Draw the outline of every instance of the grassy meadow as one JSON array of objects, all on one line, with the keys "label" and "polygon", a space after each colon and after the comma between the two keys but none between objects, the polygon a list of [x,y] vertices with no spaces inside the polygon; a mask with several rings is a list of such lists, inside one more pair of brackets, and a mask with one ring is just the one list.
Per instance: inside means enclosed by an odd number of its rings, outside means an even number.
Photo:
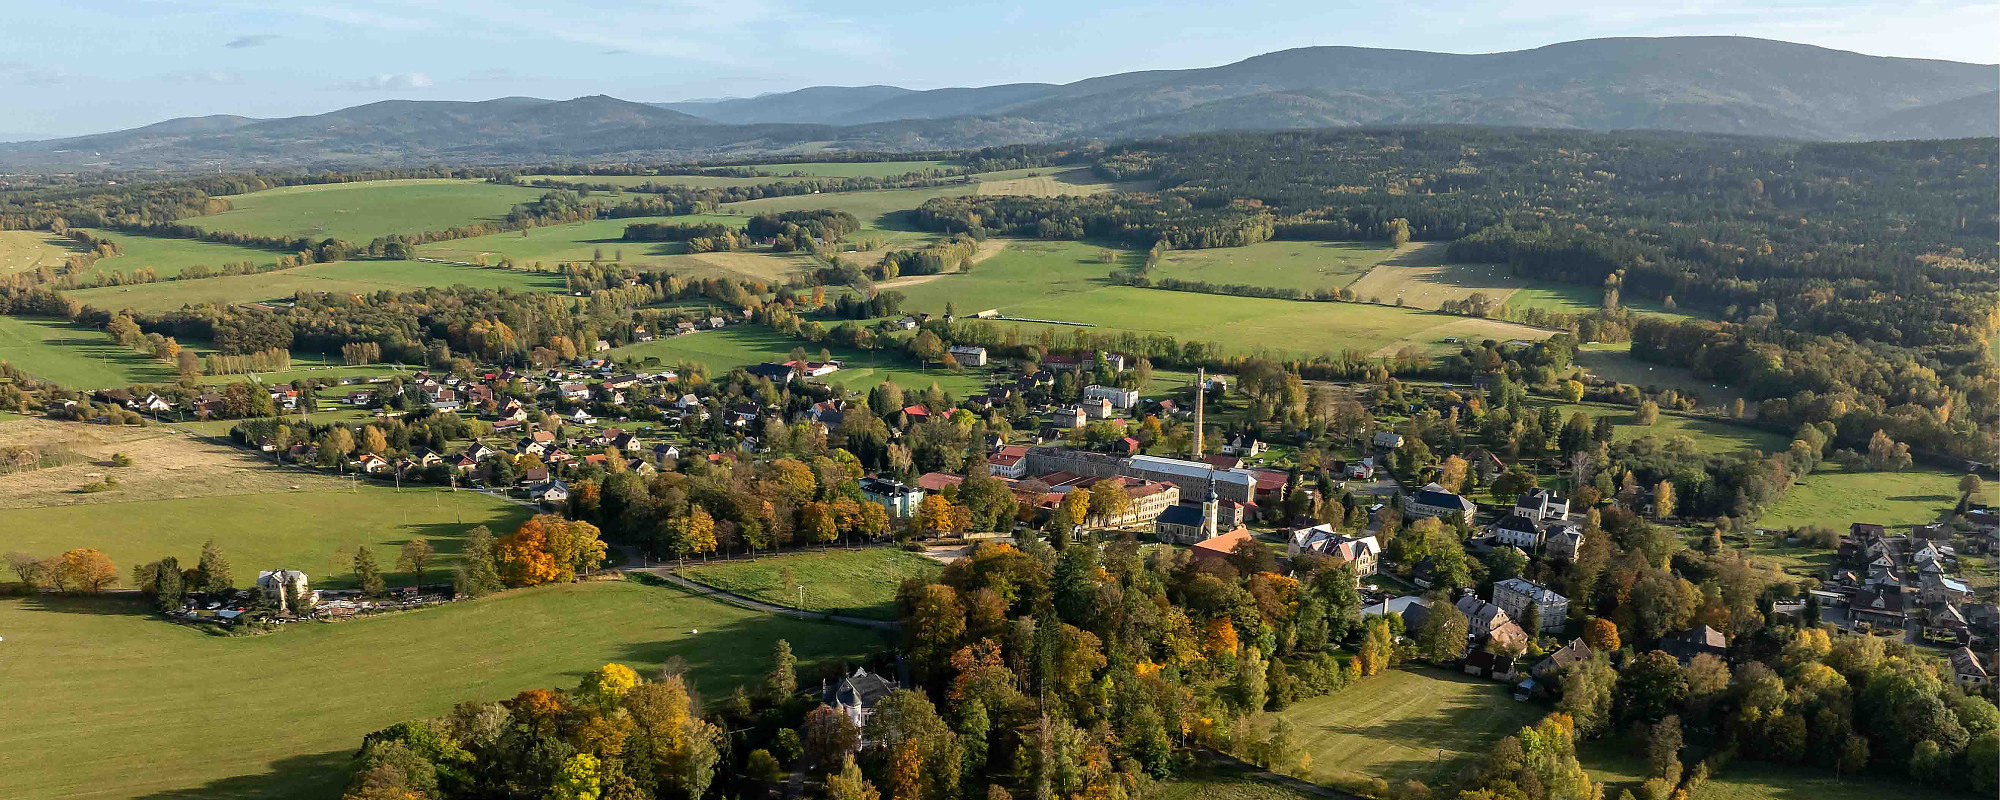
[{"label": "grassy meadow", "polygon": [[1582,344],[1574,355],[1574,364],[1595,377],[1638,386],[1649,391],[1671,389],[1683,395],[1692,395],[1699,398],[1702,405],[1708,407],[1726,406],[1742,396],[1739,391],[1725,384],[1696,378],[1689,369],[1640,361],[1631,355],[1628,343]]},{"label": "grassy meadow", "polygon": [[1565,421],[1574,413],[1583,412],[1594,420],[1601,417],[1612,419],[1614,426],[1613,441],[1620,443],[1650,435],[1658,439],[1665,440],[1684,435],[1693,440],[1699,452],[1720,454],[1755,448],[1768,454],[1780,451],[1789,445],[1791,438],[1766,430],[1707,418],[1683,416],[1663,411],[1654,425],[1645,426],[1635,423],[1637,410],[1626,406],[1598,403],[1539,403],[1535,405],[1553,405]]},{"label": "grassy meadow", "polygon": [[347,622],[293,625],[273,634],[243,638],[216,637],[145,616],[137,602],[108,598],[0,598],[0,625],[8,657],[0,660],[0,684],[9,687],[8,702],[0,705],[0,796],[89,800],[274,798],[332,800],[340,795],[363,735],[404,719],[442,714],[462,700],[500,700],[531,687],[573,687],[587,671],[614,661],[651,675],[672,656],[688,660],[697,686],[712,699],[764,672],[773,640],[788,639],[804,665],[826,658],[858,656],[883,644],[875,632],[749,612],[670,587],[611,581],[544,587],[431,609]]},{"label": "grassy meadow", "polygon": [[645,222],[680,223],[719,222],[740,228],[747,220],[741,215],[705,215],[597,220],[534,228],[525,232],[511,232],[431,244],[418,248],[419,256],[472,263],[482,255],[493,265],[508,257],[521,269],[539,263],[550,269],[563,262],[586,262],[592,260],[621,263],[646,271],[778,281],[812,266],[809,255],[748,251],[690,254],[679,242],[634,242],[621,239],[626,225]]},{"label": "grassy meadow", "polygon": [[[769,603],[812,611],[887,620],[895,619],[895,592],[904,578],[941,571],[941,565],[920,555],[889,547],[870,547],[858,549],[836,549],[757,558],[753,560],[694,563],[680,570],[686,577],[712,587]],[[796,585],[787,585],[782,576],[786,567],[791,567]]]},{"label": "grassy meadow", "polygon": [[1069,196],[1084,196],[1116,191],[1131,191],[1150,188],[1152,182],[1142,181],[1118,183],[1104,181],[1088,168],[1044,168],[1039,171],[1031,171],[1022,177],[981,180],[978,195],[1020,195],[1044,197]]},{"label": "grassy meadow", "polygon": [[905,161],[860,162],[808,162],[753,165],[748,166],[781,176],[796,175],[808,177],[894,177],[924,170],[948,167],[947,162],[932,160],[909,160]]},{"label": "grassy meadow", "polygon": [[170,555],[192,565],[205,541],[214,538],[230,558],[238,585],[248,585],[259,569],[291,568],[306,571],[318,587],[352,587],[352,552],[363,545],[373,551],[392,584],[409,584],[413,576],[394,564],[403,542],[416,538],[428,539],[439,553],[438,562],[429,568],[428,581],[443,581],[458,557],[466,530],[483,523],[498,536],[509,532],[533,512],[525,506],[478,492],[409,487],[400,490],[363,484],[356,490],[326,490],[323,482],[312,482],[317,491],[290,491],[29,508],[0,508],[0,529],[10,530],[7,548],[47,556],[80,546],[100,549],[123,569]]},{"label": "grassy meadow", "polygon": [[1377,243],[1345,242],[1268,241],[1240,247],[1168,251],[1155,270],[1159,276],[1184,280],[1296,289],[1307,291],[1345,287],[1396,253],[1391,248]]},{"label": "grassy meadow", "polygon": [[1401,667],[1372,676],[1333,694],[1299,702],[1279,713],[1296,725],[1296,742],[1311,755],[1316,771],[1342,770],[1395,782],[1413,778],[1434,786],[1455,775],[1459,768],[1483,756],[1495,741],[1535,722],[1546,710],[1538,706],[1512,700],[1507,685],[1452,671]]},{"label": "grassy meadow", "polygon": [[[696,362],[706,366],[712,376],[742,366],[786,359],[794,347],[804,347],[808,354],[817,354],[819,347],[759,326],[740,325],[717,330],[680,335],[613,349],[610,353],[613,358],[657,359],[662,366]],[[924,389],[934,382],[958,399],[984,390],[989,370],[971,369],[956,374],[939,368],[924,370],[895,352],[862,352],[830,345],[830,355],[844,363],[842,369],[817,380],[863,392],[884,381],[892,381],[905,390]]]},{"label": "grassy meadow", "polygon": [[499,218],[516,205],[538,198],[543,190],[487,183],[479,180],[437,179],[410,179],[283,187],[227,197],[231,209],[189,221],[207,230],[234,231],[261,235],[340,239],[359,245],[388,234],[413,234]]},{"label": "grassy meadow", "polygon": [[121,387],[146,383],[172,382],[177,376],[174,365],[118,345],[106,333],[62,320],[8,316],[0,316],[0,359],[41,378],[74,388],[93,389]]},{"label": "grassy meadow", "polygon": [[122,251],[121,255],[101,260],[94,266],[94,270],[129,272],[139,268],[152,267],[162,278],[177,275],[186,268],[199,265],[219,272],[225,264],[246,262],[260,265],[275,264],[277,254],[273,251],[198,240],[147,236],[116,231],[100,230],[95,232],[116,242]]},{"label": "grassy meadow", "polygon": [[23,230],[0,230],[0,276],[32,270],[42,266],[57,268],[65,265],[68,255],[82,251],[72,240],[45,231]]},{"label": "grassy meadow", "polygon": [[[905,308],[938,313],[951,301],[962,314],[993,308],[1005,316],[1085,324],[1094,332],[1163,334],[1186,340],[1212,341],[1227,351],[1287,354],[1338,353],[1346,349],[1387,356],[1404,346],[1435,352],[1445,349],[1445,336],[1542,339],[1550,332],[1489,320],[1447,316],[1408,309],[1352,303],[1324,303],[1212,295],[1118,286],[1104,277],[1115,267],[1098,261],[1099,248],[1086,243],[1016,240],[968,274],[943,276],[889,287],[906,294]],[[1030,331],[1051,326],[1004,322]],[[1120,259],[1136,258],[1136,254],[1120,253]]]},{"label": "grassy meadow", "polygon": [[1956,505],[1959,498],[1957,473],[1927,468],[1915,468],[1901,472],[1846,472],[1836,465],[1826,464],[1794,485],[1789,492],[1755,521],[1755,526],[1774,530],[1813,524],[1844,532],[1853,521],[1893,526],[1908,526],[1933,522]]},{"label": "grassy meadow", "polygon": [[559,274],[409,261],[356,260],[327,263],[257,274],[123,286],[108,286],[70,292],[72,298],[102,308],[160,312],[206,302],[227,304],[289,299],[299,291],[365,294],[383,290],[404,291],[426,287],[464,286],[522,291],[562,291],[566,284]]}]

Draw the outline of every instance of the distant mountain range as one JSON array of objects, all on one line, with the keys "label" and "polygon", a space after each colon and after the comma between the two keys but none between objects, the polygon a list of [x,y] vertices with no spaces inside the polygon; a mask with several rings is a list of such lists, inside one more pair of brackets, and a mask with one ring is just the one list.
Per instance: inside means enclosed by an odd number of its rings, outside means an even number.
[{"label": "distant mountain range", "polygon": [[1430,124],[1695,131],[1806,139],[1945,138],[2000,135],[2000,67],[1944,61],[1879,57],[1777,41],[1731,37],[1590,39],[1516,52],[1470,55],[1343,47],[1283,50],[1220,67],[1123,73],[1058,85],[1033,83],[917,91],[892,86],[818,87],[751,98],[645,104],[598,96],[559,101],[514,97],[477,102],[387,101],[311,116],[264,120],[224,115],[179,119],[125,131],[47,141],[0,144],[0,169],[151,168],[514,163],[554,159],[711,158],[826,149],[913,151],[1080,138],[1124,138],[1219,130]]}]

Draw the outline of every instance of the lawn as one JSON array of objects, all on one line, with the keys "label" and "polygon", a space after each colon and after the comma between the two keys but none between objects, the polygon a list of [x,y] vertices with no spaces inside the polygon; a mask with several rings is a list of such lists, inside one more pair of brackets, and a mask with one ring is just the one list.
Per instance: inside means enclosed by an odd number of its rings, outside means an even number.
[{"label": "lawn", "polygon": [[24,508],[0,508],[0,529],[10,530],[5,547],[46,557],[80,546],[100,549],[123,569],[171,555],[192,566],[204,542],[213,538],[230,558],[238,586],[249,586],[260,569],[303,569],[319,586],[352,587],[352,553],[361,545],[371,548],[392,584],[409,584],[412,576],[394,564],[403,543],[413,538],[427,538],[441,555],[426,579],[442,582],[459,556],[465,531],[484,523],[496,536],[508,533],[533,512],[528,507],[478,492],[409,487],[400,490],[361,483],[356,490],[325,490],[323,482],[313,482],[316,491],[293,491]]},{"label": "lawn", "polygon": [[705,695],[713,699],[766,670],[772,641],[788,639],[802,662],[859,655],[883,644],[874,632],[749,612],[667,587],[617,581],[544,587],[433,609],[341,623],[296,625],[275,634],[246,638],[215,637],[139,615],[130,601],[48,598],[0,599],[0,625],[8,657],[0,660],[0,683],[10,690],[0,709],[0,796],[24,798],[298,798],[330,800],[339,796],[363,735],[402,720],[445,713],[460,700],[497,700],[534,687],[573,687],[587,671],[608,662],[624,663],[650,677],[670,656],[685,658]]},{"label": "lawn", "polygon": [[112,239],[119,247],[122,255],[100,260],[94,267],[94,271],[111,271],[130,272],[138,268],[152,267],[161,278],[176,276],[188,267],[200,265],[219,272],[225,264],[246,262],[259,265],[276,263],[277,252],[200,240],[146,236],[116,231],[98,230],[97,234]]},{"label": "lawn", "polygon": [[[1293,301],[1200,294],[1118,286],[1104,278],[1115,266],[1097,261],[1098,247],[1083,242],[1015,241],[967,275],[948,275],[893,287],[906,295],[905,309],[940,313],[953,301],[961,314],[995,308],[1004,316],[1082,324],[1094,333],[1134,332],[1213,342],[1226,352],[1260,352],[1284,356],[1334,354],[1353,349],[1365,355],[1391,355],[1406,346],[1436,353],[1449,347],[1441,342],[1446,336],[1540,340],[1551,332],[1491,320],[1464,318],[1370,304]],[[1019,325],[1033,336],[1041,324],[1000,322]],[[1076,327],[1059,326],[1061,333]]]},{"label": "lawn", "polygon": [[1941,470],[1917,468],[1900,472],[1846,472],[1832,464],[1825,464],[1795,485],[1755,523],[1758,528],[1781,529],[1812,524],[1843,532],[1855,521],[1895,527],[1930,523],[1952,509],[1959,499],[1958,474]]},{"label": "lawn", "polygon": [[1738,758],[1691,795],[1691,800],[1877,800],[1881,798],[1901,796],[1903,792],[1915,791],[1914,797],[1938,798],[1974,796],[1938,786],[1915,787],[1906,782],[1865,773],[1836,776],[1824,767],[1781,765]]},{"label": "lawn", "polygon": [[43,379],[74,388],[95,389],[174,381],[177,376],[175,366],[116,344],[107,334],[62,320],[0,316],[0,359]]},{"label": "lawn", "polygon": [[1316,769],[1338,769],[1398,782],[1412,778],[1435,786],[1445,782],[1463,766],[1483,756],[1497,740],[1531,724],[1545,712],[1541,707],[1512,700],[1507,685],[1455,672],[1432,669],[1403,668],[1386,671],[1327,696],[1299,702],[1281,713],[1296,725],[1299,744],[1311,755]]},{"label": "lawn", "polygon": [[[715,377],[733,368],[770,361],[785,361],[794,347],[802,347],[815,358],[820,346],[780,334],[762,326],[740,325],[719,330],[695,332],[617,348],[609,352],[612,358],[657,359],[661,366],[695,362],[706,366]],[[830,355],[844,364],[842,369],[817,380],[863,392],[884,381],[892,381],[905,390],[922,390],[935,383],[957,399],[982,392],[991,370],[969,369],[957,374],[938,368],[923,370],[897,353],[884,351],[866,352],[829,346]]]},{"label": "lawn", "polygon": [[1296,289],[1307,291],[1345,287],[1395,253],[1390,247],[1374,243],[1341,242],[1267,241],[1248,246],[1170,251],[1162,259],[1155,272],[1157,276],[1184,280]]},{"label": "lawn", "polygon": [[456,285],[490,289],[508,288],[520,291],[561,291],[566,285],[560,274],[462,266],[414,261],[355,260],[319,264],[258,274],[87,289],[68,293],[73,298],[105,309],[129,309],[157,312],[205,302],[230,304],[292,298],[298,291],[367,294],[382,290],[403,291],[425,287],[446,287]]},{"label": "lawn", "polygon": [[[941,565],[922,556],[891,547],[869,547],[857,549],[839,549],[688,566],[681,571],[686,577],[718,589],[770,603],[812,611],[888,620],[895,619],[894,595],[903,578],[940,572]],[[791,568],[796,585],[783,580],[785,568]]]},{"label": "lawn", "polygon": [[407,179],[285,187],[226,197],[232,209],[221,213],[185,220],[207,230],[232,231],[271,236],[338,238],[360,246],[387,234],[414,234],[499,218],[516,205],[538,198],[545,190],[494,184],[478,180],[438,179]]},{"label": "lawn", "polygon": [[1186,776],[1162,785],[1156,800],[1307,800],[1316,796],[1259,779],[1254,774],[1238,766],[1217,764],[1211,773]]},{"label": "lawn", "polygon": [[[1520,289],[1507,299],[1507,305],[1515,309],[1540,308],[1549,311],[1568,314],[1583,314],[1596,311],[1602,307],[1603,291],[1602,286],[1538,281],[1523,281]],[[1668,310],[1661,302],[1645,299],[1620,296],[1620,303],[1638,313],[1684,318],[1706,316],[1683,309]]]},{"label": "lawn", "polygon": [[1774,432],[1714,419],[1662,412],[1654,425],[1644,426],[1635,423],[1637,409],[1625,406],[1599,403],[1538,403],[1531,404],[1539,407],[1552,405],[1566,421],[1573,413],[1582,412],[1594,419],[1605,417],[1614,422],[1614,441],[1620,443],[1650,435],[1662,441],[1685,435],[1694,441],[1698,452],[1716,454],[1732,453],[1748,448],[1754,448],[1768,454],[1783,450],[1789,445],[1790,439]]}]

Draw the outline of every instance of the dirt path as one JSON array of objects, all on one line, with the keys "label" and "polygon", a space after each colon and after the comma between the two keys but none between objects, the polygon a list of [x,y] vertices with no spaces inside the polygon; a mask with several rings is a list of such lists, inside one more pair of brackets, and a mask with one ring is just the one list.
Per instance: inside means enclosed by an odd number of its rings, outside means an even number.
[{"label": "dirt path", "polygon": [[[958,273],[957,266],[946,271],[929,275],[902,277],[876,284],[878,289],[898,288],[926,283],[944,276]],[[998,239],[990,239],[982,241],[971,258],[972,263],[976,264],[984,261],[1005,249],[1006,240]]]}]

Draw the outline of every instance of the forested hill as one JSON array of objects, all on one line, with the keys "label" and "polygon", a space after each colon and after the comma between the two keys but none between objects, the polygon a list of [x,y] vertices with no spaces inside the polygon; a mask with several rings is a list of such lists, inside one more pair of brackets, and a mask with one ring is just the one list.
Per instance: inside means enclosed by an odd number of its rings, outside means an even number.
[{"label": "forested hill", "polygon": [[1468,55],[1345,47],[1312,47],[1270,53],[1223,66],[1115,74],[1063,84],[1024,83],[918,91],[891,86],[820,87],[741,100],[647,104],[600,96],[561,101],[514,97],[477,102],[388,101],[312,116],[265,120],[216,115],[64,140],[0,144],[0,169],[111,169],[504,164],[564,159],[605,161],[733,157],[824,148],[908,152],[1075,139],[1113,139],[1207,131],[1433,124],[1616,130],[1641,129],[1714,132],[1810,140],[1992,136],[2000,133],[2000,71],[1989,65],[1873,56],[1739,36],[1585,40],[1514,52]]}]

